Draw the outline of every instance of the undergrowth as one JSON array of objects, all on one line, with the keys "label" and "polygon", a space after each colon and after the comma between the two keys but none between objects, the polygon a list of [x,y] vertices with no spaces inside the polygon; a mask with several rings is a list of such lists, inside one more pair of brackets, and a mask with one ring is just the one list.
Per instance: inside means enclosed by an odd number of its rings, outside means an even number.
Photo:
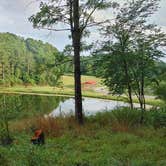
[{"label": "undergrowth", "polygon": [[[165,119],[165,110],[153,110],[149,111],[144,114],[144,123],[140,124],[141,111],[137,110],[131,110],[127,108],[119,108],[111,112],[98,113],[97,115],[85,118],[85,125],[79,126],[75,121],[73,116],[54,118],[49,117],[45,118],[41,117],[33,118],[26,124],[27,119],[22,119],[17,125],[15,121],[10,123],[11,134],[13,135],[14,141],[12,145],[8,146],[0,146],[0,165],[5,166],[9,165],[10,166],[50,166],[54,165],[61,166],[166,166],[166,160],[165,158],[166,154],[166,141],[165,143],[166,135],[166,127],[164,122],[163,124],[163,119]],[[35,146],[30,143],[30,140],[33,134],[32,129],[35,128],[40,128],[44,131],[46,139],[45,145],[41,146]],[[158,125],[155,125],[157,121]]]}]

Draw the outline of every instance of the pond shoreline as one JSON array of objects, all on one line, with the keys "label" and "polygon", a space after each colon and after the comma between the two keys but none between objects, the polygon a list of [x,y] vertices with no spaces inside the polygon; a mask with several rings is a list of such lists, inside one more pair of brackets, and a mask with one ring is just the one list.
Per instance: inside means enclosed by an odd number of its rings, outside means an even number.
[{"label": "pond shoreline", "polygon": [[[51,96],[56,97],[54,96],[74,97],[74,92],[69,92],[65,89],[62,91],[57,90],[57,93],[53,88],[52,90],[49,86],[47,90],[43,90],[42,87],[40,87],[41,89],[42,90],[34,89],[39,87],[29,87],[25,88],[21,87],[16,87],[8,88],[0,87],[0,94],[13,94],[28,95],[45,96]],[[129,103],[126,97],[122,96],[104,95],[99,94],[91,92],[85,91],[83,91],[82,95],[83,97],[94,98],[108,100],[120,101]],[[163,101],[154,99],[151,98],[147,98],[146,101],[147,101],[146,104],[154,106],[161,106]],[[135,97],[134,99],[134,103],[139,103],[137,99]],[[53,91],[55,92],[52,92]]]}]

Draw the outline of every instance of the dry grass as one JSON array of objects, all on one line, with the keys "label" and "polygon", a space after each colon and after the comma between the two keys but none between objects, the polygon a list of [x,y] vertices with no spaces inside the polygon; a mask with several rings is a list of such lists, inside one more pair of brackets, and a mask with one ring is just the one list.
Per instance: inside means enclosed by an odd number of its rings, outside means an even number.
[{"label": "dry grass", "polygon": [[72,136],[73,138],[82,137],[86,137],[95,138],[98,130],[105,130],[105,128],[109,128],[109,131],[111,131],[111,127],[107,124],[100,122],[102,123],[98,123],[98,121],[90,121],[89,119],[85,119],[85,124],[81,126],[76,121],[74,116],[69,116],[67,117],[62,117],[56,118],[48,117],[46,118],[42,117],[38,117],[30,119],[23,119],[18,122],[12,122],[10,126],[10,128],[13,132],[20,133],[24,132],[28,134],[33,135],[33,130],[36,129],[42,129],[47,139],[48,138],[58,138],[68,135]]},{"label": "dry grass", "polygon": [[64,130],[64,125],[63,120],[59,118],[55,118],[47,117],[48,118],[42,117],[33,117],[35,118],[23,119],[18,121],[12,122],[10,123],[10,127],[11,131],[19,131],[17,132],[23,131],[30,132],[34,129],[39,129],[39,128],[43,130],[46,135],[56,137],[61,136]]},{"label": "dry grass", "polygon": [[117,132],[129,132],[133,130],[129,124],[125,122],[119,122],[121,123],[117,122],[115,122],[111,124],[111,127],[112,131]]},{"label": "dry grass", "polygon": [[10,123],[10,127],[11,131],[15,131],[19,132],[24,131],[28,132],[32,132],[33,129],[42,129],[47,137],[59,137],[67,133],[69,133],[73,135],[73,136],[80,135],[88,135],[92,133],[94,133],[90,130],[94,128],[94,124],[87,123],[83,126],[78,125],[78,124],[75,119],[74,116],[70,116],[66,117],[59,117],[55,118],[49,117],[36,117],[29,119],[24,119]]},{"label": "dry grass", "polygon": [[35,127],[40,128],[42,129],[47,136],[52,137],[59,137],[65,134],[70,134],[77,137],[78,136],[84,135],[85,136],[89,136],[93,134],[94,133],[93,131],[95,127],[94,128],[94,124],[87,123],[82,126],[79,125],[76,121],[74,117],[75,116],[67,116],[69,117],[61,118],[54,118],[50,117],[44,118],[38,118],[36,122],[35,123]]},{"label": "dry grass", "polygon": [[35,128],[39,128],[43,130],[43,131],[46,135],[54,137],[58,137],[62,135],[64,130],[64,128],[62,120],[53,118],[52,117],[49,117],[45,118],[38,118],[35,123]]},{"label": "dry grass", "polygon": [[24,131],[30,131],[30,129],[34,127],[34,122],[36,121],[36,117],[30,117],[32,118],[27,118],[16,121],[11,121],[9,124],[10,130],[13,131],[19,131],[17,132]]}]

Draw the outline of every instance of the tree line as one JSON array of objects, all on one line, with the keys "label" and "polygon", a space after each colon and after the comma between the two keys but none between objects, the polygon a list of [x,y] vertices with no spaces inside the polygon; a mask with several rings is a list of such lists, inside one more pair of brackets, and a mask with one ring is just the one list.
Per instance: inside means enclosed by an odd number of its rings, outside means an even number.
[{"label": "tree line", "polygon": [[64,66],[62,65],[55,65],[65,59],[63,55],[54,47],[50,44],[35,40],[30,38],[26,39],[23,38],[10,33],[1,33],[0,36],[0,84],[2,85],[11,86],[17,84],[26,84],[24,85],[33,84],[44,85],[48,84],[54,86],[58,84],[59,84],[59,80],[64,71]]}]

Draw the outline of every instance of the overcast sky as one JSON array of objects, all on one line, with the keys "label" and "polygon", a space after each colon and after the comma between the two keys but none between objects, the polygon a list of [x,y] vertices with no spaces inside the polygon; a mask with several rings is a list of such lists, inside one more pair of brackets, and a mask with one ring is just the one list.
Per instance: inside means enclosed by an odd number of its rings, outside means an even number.
[{"label": "overcast sky", "polygon": [[[0,32],[7,32],[14,33],[21,36],[26,37],[31,37],[37,39],[39,39],[52,44],[60,50],[63,50],[64,46],[69,43],[68,36],[66,33],[62,32],[53,32],[49,33],[48,31],[44,30],[37,30],[33,29],[32,24],[28,22],[28,18],[38,10],[38,2],[35,1],[37,0],[0,0]],[[166,33],[166,0],[161,0],[160,7],[161,7],[159,11],[152,17],[152,21],[162,28]],[[102,16],[101,14],[96,16],[97,17],[104,17],[104,13]],[[108,12],[107,15],[108,17]]]}]

